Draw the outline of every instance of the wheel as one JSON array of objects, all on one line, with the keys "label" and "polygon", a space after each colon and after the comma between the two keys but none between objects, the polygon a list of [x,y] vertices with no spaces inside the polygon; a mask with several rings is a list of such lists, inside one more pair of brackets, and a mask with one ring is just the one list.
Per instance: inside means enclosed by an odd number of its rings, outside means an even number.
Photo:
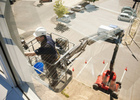
[{"label": "wheel", "polygon": [[99,88],[98,84],[95,83],[93,86],[94,91],[95,90],[99,90]]},{"label": "wheel", "polygon": [[121,89],[121,82],[116,82],[116,84],[119,84],[119,89]]},{"label": "wheel", "polygon": [[118,17],[119,22],[120,20],[120,18]]},{"label": "wheel", "polygon": [[78,12],[83,13],[84,13],[84,10],[82,10]]},{"label": "wheel", "polygon": [[133,20],[129,20],[130,23],[133,23],[135,21]]},{"label": "wheel", "polygon": [[9,1],[11,5],[15,3],[14,2],[13,0],[9,0]]},{"label": "wheel", "polygon": [[113,98],[118,99],[118,93],[114,91],[110,94]]}]

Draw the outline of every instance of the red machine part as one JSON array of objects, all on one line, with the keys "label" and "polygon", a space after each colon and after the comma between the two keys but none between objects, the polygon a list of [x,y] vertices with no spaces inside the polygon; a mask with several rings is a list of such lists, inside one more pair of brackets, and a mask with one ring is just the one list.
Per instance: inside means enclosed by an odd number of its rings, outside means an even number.
[{"label": "red machine part", "polygon": [[107,85],[108,82],[110,78],[110,70],[107,70],[103,72],[102,77],[100,74],[98,77],[95,83],[95,84],[99,85],[97,86],[105,90],[111,89],[113,91],[117,91],[119,87],[119,84],[116,84],[116,73],[115,72],[111,72],[113,73],[113,76],[111,80],[110,81],[109,85]]}]

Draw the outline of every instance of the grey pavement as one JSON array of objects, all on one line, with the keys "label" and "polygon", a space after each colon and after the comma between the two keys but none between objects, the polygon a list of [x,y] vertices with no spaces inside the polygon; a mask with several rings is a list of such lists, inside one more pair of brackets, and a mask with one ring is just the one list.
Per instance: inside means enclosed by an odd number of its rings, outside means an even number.
[{"label": "grey pavement", "polygon": [[[132,7],[134,3],[133,0],[114,0],[116,1],[112,0],[100,0],[97,2],[95,2],[95,6],[96,5],[104,9],[109,10],[115,12],[120,12],[122,7],[124,6],[128,6]],[[110,10],[110,8],[111,8],[111,9]]]},{"label": "grey pavement", "polygon": [[[126,30],[130,23],[128,23],[120,21],[117,20],[118,14],[114,13],[113,12],[102,9],[100,7],[98,8],[94,8],[96,9],[91,12],[84,11],[86,12],[83,13],[76,13],[76,18],[71,20],[71,21],[68,25],[71,29],[75,30],[80,33],[84,35],[85,36],[91,35],[92,34],[96,34],[98,29],[100,25],[104,25],[109,26],[111,24],[119,26],[120,28]],[[75,19],[78,18],[78,20]]]},{"label": "grey pavement", "polygon": [[[28,31],[33,31],[37,28],[35,27],[41,26],[46,27],[44,26],[48,24],[47,20],[48,21],[49,20],[50,21],[53,15],[54,17],[55,15],[55,14],[53,10],[53,7],[55,0],[54,0],[51,2],[43,3],[43,5],[39,7],[36,5],[39,4],[39,0],[20,0],[16,2],[15,2],[13,6],[12,6],[14,14],[16,21],[18,27],[19,33],[20,34],[24,33]],[[82,1],[83,0],[75,0],[71,1],[67,0],[64,0],[64,5],[68,7],[68,5],[71,6],[76,4]],[[48,29],[50,28],[45,27]],[[23,6],[25,7],[22,7]]]}]

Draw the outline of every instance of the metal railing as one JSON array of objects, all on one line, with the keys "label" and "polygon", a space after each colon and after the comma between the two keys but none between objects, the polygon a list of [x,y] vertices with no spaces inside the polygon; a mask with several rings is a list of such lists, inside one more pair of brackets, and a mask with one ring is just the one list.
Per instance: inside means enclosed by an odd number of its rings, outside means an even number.
[{"label": "metal railing", "polygon": [[[44,72],[43,72],[38,69],[33,67],[34,69],[35,70],[40,72],[39,76],[43,75],[45,76],[48,81],[49,79],[49,84],[51,84],[51,82],[55,81],[56,83],[57,84],[52,87],[51,87],[55,92],[59,92],[63,90],[65,86],[69,83],[72,78],[72,74],[71,70],[68,69],[71,67],[71,64],[68,64],[68,59],[65,59],[65,55],[67,54],[69,50],[75,46],[75,44],[71,42],[66,38],[55,33],[50,33],[49,36],[55,41],[56,45],[56,50],[58,55],[58,59],[54,62],[52,63],[48,62],[44,62],[42,61],[40,56],[35,56],[29,57],[27,58],[29,63],[30,63],[31,66],[35,66],[33,65],[38,62],[43,62],[45,66],[44,68]],[[39,48],[40,46],[40,44],[35,40],[37,39],[34,39],[29,42],[25,44],[29,47],[28,48],[27,51],[33,51]],[[46,59],[50,58],[51,60],[51,56],[50,56],[47,58]]]}]

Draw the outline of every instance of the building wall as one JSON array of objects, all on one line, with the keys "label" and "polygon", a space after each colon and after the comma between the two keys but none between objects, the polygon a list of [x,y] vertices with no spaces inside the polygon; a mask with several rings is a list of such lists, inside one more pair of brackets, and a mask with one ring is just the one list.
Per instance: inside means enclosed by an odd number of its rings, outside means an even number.
[{"label": "building wall", "polygon": [[4,18],[5,18],[6,22],[7,25],[11,36],[14,42],[19,48],[23,53],[23,48],[22,47],[20,38],[19,34],[17,30],[17,28],[14,17],[11,6],[9,2],[9,0],[3,0],[1,1],[0,2],[0,9],[2,13]]}]

